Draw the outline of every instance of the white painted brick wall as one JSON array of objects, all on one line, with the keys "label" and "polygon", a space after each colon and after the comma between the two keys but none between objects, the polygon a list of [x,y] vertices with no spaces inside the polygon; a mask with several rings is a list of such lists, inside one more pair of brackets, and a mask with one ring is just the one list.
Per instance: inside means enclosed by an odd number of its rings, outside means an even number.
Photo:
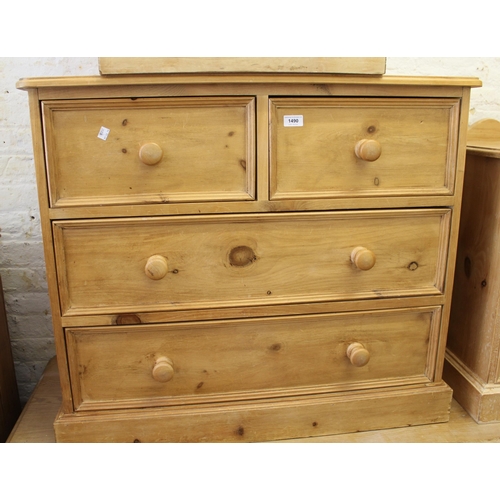
[{"label": "white painted brick wall", "polygon": [[500,58],[475,58],[471,57],[465,58],[453,57],[437,58],[387,58],[386,74],[432,76],[472,76],[477,77],[484,83],[481,88],[472,89],[469,124],[485,118],[493,118],[500,121]]},{"label": "white painted brick wall", "polygon": [[47,290],[33,160],[27,93],[16,89],[16,82],[22,77],[98,74],[97,58],[0,58],[0,273],[2,277],[8,322],[21,401],[26,401],[40,377],[47,362],[54,354],[54,347],[50,311]]},{"label": "white painted brick wall", "polygon": [[[35,76],[98,75],[98,58],[67,58],[0,58],[0,272],[3,281],[9,326],[21,399],[24,403],[31,393],[47,362],[54,354],[51,322],[41,239],[32,150],[27,93],[16,89],[15,84],[21,78]],[[471,123],[483,118],[494,118],[500,120],[500,58],[387,58],[387,74],[453,76],[477,76],[483,80],[483,88],[473,90],[471,104]]]}]

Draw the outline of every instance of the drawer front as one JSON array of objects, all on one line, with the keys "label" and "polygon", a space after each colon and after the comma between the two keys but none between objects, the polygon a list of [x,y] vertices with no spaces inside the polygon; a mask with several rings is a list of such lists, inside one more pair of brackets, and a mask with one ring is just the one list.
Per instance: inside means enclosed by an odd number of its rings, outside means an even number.
[{"label": "drawer front", "polygon": [[271,199],[291,199],[366,196],[437,195],[452,194],[454,189],[459,111],[459,101],[454,99],[336,99],[277,99],[271,99]]},{"label": "drawer front", "polygon": [[43,112],[51,206],[55,207],[200,201],[249,200],[254,199],[255,183],[255,162],[254,99],[249,97],[208,98],[183,98],[67,101],[43,103]]},{"label": "drawer front", "polygon": [[449,232],[450,209],[423,209],[385,211],[300,213],[224,216],[168,217],[54,222],[55,249],[62,313],[68,315],[172,310],[355,299],[434,294],[442,293]]},{"label": "drawer front", "polygon": [[82,408],[175,404],[208,400],[230,400],[291,394],[314,390],[321,392],[425,382],[432,378],[433,362],[429,357],[429,345],[436,344],[440,308],[418,308],[381,312],[332,314],[276,318],[184,323],[160,325],[142,325],[67,329],[66,334],[73,395],[75,406]]}]

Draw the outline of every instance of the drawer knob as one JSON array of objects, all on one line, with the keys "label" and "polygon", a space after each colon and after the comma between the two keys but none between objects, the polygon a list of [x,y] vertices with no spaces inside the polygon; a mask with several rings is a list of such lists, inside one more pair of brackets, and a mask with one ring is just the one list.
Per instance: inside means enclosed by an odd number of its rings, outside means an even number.
[{"label": "drawer knob", "polygon": [[363,139],[358,142],[355,146],[355,153],[358,158],[367,161],[374,161],[378,159],[381,155],[381,146],[379,142],[375,140],[371,139]]},{"label": "drawer knob", "polygon": [[145,268],[145,273],[147,277],[153,280],[159,280],[165,277],[168,271],[168,266],[167,259],[160,255],[152,255],[147,261]]},{"label": "drawer knob", "polygon": [[174,366],[172,361],[168,357],[161,357],[157,358],[154,366],[152,370],[152,375],[153,379],[157,381],[162,383],[167,382],[173,378],[174,374]]},{"label": "drawer knob", "polygon": [[155,143],[146,143],[140,148],[139,153],[139,157],[141,161],[145,164],[150,166],[155,165],[160,162],[163,156],[163,152],[160,146]]},{"label": "drawer knob", "polygon": [[368,270],[372,268],[375,264],[376,258],[375,254],[371,251],[364,247],[359,246],[353,249],[351,253],[351,260],[358,269],[363,270]]},{"label": "drawer knob", "polygon": [[360,343],[355,342],[349,345],[346,353],[352,365],[358,367],[362,367],[366,365],[370,359],[370,354],[368,350]]}]

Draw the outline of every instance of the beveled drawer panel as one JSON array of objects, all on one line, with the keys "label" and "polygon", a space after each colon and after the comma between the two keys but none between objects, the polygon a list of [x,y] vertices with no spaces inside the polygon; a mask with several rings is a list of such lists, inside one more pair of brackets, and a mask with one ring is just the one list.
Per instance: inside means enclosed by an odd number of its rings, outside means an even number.
[{"label": "beveled drawer panel", "polygon": [[95,314],[209,308],[434,294],[442,292],[449,232],[450,210],[445,209],[292,213],[284,214],[190,216],[54,222],[56,262],[63,315]]},{"label": "beveled drawer panel", "polygon": [[66,329],[66,336],[74,402],[77,408],[149,406],[215,400],[234,400],[269,396],[298,394],[303,390],[321,392],[427,382],[433,378],[434,363],[429,346],[436,344],[439,325],[440,307],[364,313],[350,313],[239,320]]},{"label": "beveled drawer panel", "polygon": [[216,97],[180,98],[96,100],[43,102],[43,113],[51,207],[202,201],[252,200],[255,192],[255,160],[254,99],[250,97]]},{"label": "beveled drawer panel", "polygon": [[295,199],[364,196],[443,195],[452,194],[454,189],[459,111],[459,101],[455,99],[345,98],[272,98],[271,103],[271,129],[270,136],[271,166],[270,193],[271,199]]}]

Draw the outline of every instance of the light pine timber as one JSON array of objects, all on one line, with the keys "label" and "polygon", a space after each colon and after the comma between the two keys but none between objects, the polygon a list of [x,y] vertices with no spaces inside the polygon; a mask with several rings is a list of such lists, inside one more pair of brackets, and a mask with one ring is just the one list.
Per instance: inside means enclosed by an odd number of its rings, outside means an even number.
[{"label": "light pine timber", "polygon": [[101,75],[160,73],[228,73],[233,72],[314,73],[367,74],[375,75],[385,73],[386,58],[380,57],[320,57],[310,58],[304,57],[282,58],[269,57],[265,58],[247,57],[249,58],[221,57],[210,58],[188,57],[179,58],[171,57],[101,57],[98,62]]},{"label": "light pine timber", "polygon": [[[297,394],[339,392],[348,389],[363,389],[390,385],[426,383],[434,381],[434,362],[427,355],[428,344],[434,342],[439,332],[440,308],[418,308],[392,311],[287,317],[277,318],[185,323],[172,325],[141,325],[98,328],[78,328],[65,330],[70,354],[69,361],[73,392],[77,409],[144,407],[256,399]],[[158,360],[167,357],[173,364],[173,378],[166,383],[158,383],[153,375]],[[372,358],[369,366],[357,366],[348,357],[349,346],[360,343]]]},{"label": "light pine timber", "polygon": [[276,304],[272,305],[231,307],[212,309],[183,309],[167,311],[159,311],[139,313],[102,314],[87,316],[83,315],[75,316],[66,316],[61,319],[63,327],[92,326],[102,326],[149,323],[162,323],[192,321],[197,320],[232,319],[256,317],[275,317],[299,314],[316,314],[340,312],[347,312],[358,310],[376,310],[399,309],[409,307],[421,307],[443,305],[446,298],[442,295],[425,295],[420,296],[381,298],[376,301],[356,300],[334,302],[330,301],[325,302],[293,303]]},{"label": "light pine timber", "polygon": [[48,363],[43,373],[7,439],[7,443],[55,443],[54,426],[54,420],[62,405],[62,399],[60,381],[57,359],[54,357]]},{"label": "light pine timber", "polygon": [[44,142],[42,126],[42,119],[40,110],[38,90],[33,88],[29,93],[29,101],[30,117],[37,187],[45,262],[46,275],[49,291],[49,297],[52,314],[52,323],[54,331],[55,346],[61,380],[61,388],[63,396],[62,409],[67,412],[72,411],[73,405],[69,381],[68,367],[66,360],[66,348],[64,338],[57,332],[62,332],[61,316],[59,312],[59,293],[57,287],[51,285],[57,282],[55,259],[51,235],[51,222],[49,214],[49,196],[45,163]]},{"label": "light pine timber", "polygon": [[98,217],[108,218],[121,217],[194,214],[206,213],[221,214],[246,213],[290,212],[313,211],[363,209],[380,208],[418,208],[423,206],[438,207],[448,207],[455,204],[455,195],[447,196],[427,196],[367,197],[328,199],[314,199],[269,201],[262,198],[258,201],[234,202],[228,203],[218,202],[196,203],[163,203],[144,205],[132,205],[72,207],[49,209],[51,220],[84,219]]},{"label": "light pine timber", "polygon": [[[32,79],[19,82],[19,88],[29,89],[34,108],[36,160],[40,189],[50,188],[41,197],[44,238],[63,392],[63,406],[55,424],[58,441],[88,440],[256,441],[447,421],[451,391],[441,377],[450,300],[461,197],[469,88],[481,85],[477,79],[420,78],[256,73],[251,76],[234,73],[214,75],[153,75],[74,78]],[[92,336],[92,325],[110,328],[98,338],[110,353],[111,338],[121,342],[120,332],[156,331],[156,327],[138,322],[176,321],[188,328],[187,321],[247,321],[286,322],[287,318],[272,319],[271,315],[347,313],[377,315],[403,304],[410,309],[426,306],[435,311],[430,329],[424,329],[430,340],[423,352],[416,349],[424,374],[405,375],[385,388],[377,377],[350,383],[341,390],[322,391],[314,380],[314,391],[295,386],[277,388],[265,377],[247,381],[246,395],[267,391],[268,399],[226,399],[236,392],[221,385],[203,405],[190,393],[175,397],[192,399],[189,405],[154,407],[155,397],[147,397],[149,408],[126,408],[132,399],[125,393],[121,397],[92,395],[103,388],[90,384],[78,388],[78,378],[93,369],[73,358],[79,350],[72,345],[80,331]],[[223,95],[226,103],[246,100],[258,113],[254,133],[240,124],[239,133],[244,135],[255,158],[255,177],[245,179],[257,189],[252,193],[240,178],[238,190],[251,195],[250,199],[216,199],[213,188],[209,198],[149,199],[116,196],[106,191],[92,201],[92,193],[59,198],[57,174],[51,185],[52,168],[61,158],[52,155],[62,127],[44,144],[38,102],[52,100],[50,106],[87,105],[77,100],[163,98],[202,103]],[[432,113],[421,122],[435,122],[441,125],[425,136],[441,153],[441,180],[429,171],[417,187],[394,182],[388,191],[349,185],[321,193],[322,188],[314,184],[294,200],[293,188],[282,191],[284,199],[270,200],[274,189],[267,156],[275,141],[265,120],[275,121],[266,104],[271,95],[280,95],[282,99],[302,96],[343,97],[354,107],[365,105],[375,96],[381,112],[396,109],[392,103],[419,99],[422,107],[433,101]],[[139,286],[164,285],[164,279],[190,277],[184,266],[187,257],[189,269],[201,272],[200,292],[193,294],[198,284],[173,289],[176,301],[161,291],[156,302]],[[168,157],[168,150],[148,138],[145,144],[137,144],[138,157],[154,168]],[[335,271],[339,279],[332,285],[316,267],[319,262],[331,272],[327,264],[332,248],[345,260]],[[171,351],[156,358],[149,374],[173,366],[175,381],[176,357]],[[153,256],[155,262],[167,261],[163,278],[153,281],[146,275],[147,261]],[[233,273],[241,286],[218,280],[205,279],[216,261],[219,271]],[[232,242],[226,238],[243,220],[258,231]],[[375,256],[375,266],[364,270],[352,251],[361,247]],[[283,251],[278,240],[294,226],[296,231],[283,248],[294,248],[295,255]],[[272,289],[256,271],[263,262],[270,266]],[[127,260],[124,256],[142,244],[149,248],[146,256]],[[352,154],[359,152],[358,160],[367,162],[359,141],[370,140],[362,134],[352,145]],[[324,248],[324,235],[338,232],[339,247]],[[190,238],[190,230],[210,227],[206,238]],[[368,158],[373,165],[384,157],[384,141],[379,141],[380,151]],[[380,130],[393,126],[403,115],[390,115]],[[79,292],[90,285],[105,301]],[[178,245],[172,256],[163,245],[168,240]],[[352,369],[377,369],[376,355],[367,365]],[[370,343],[358,338],[352,340],[370,352]],[[174,229],[173,238],[161,238],[163,229]],[[413,160],[398,146],[402,163]],[[105,255],[104,266],[85,264],[85,258],[96,263]],[[107,235],[106,227],[121,235],[116,241]],[[406,237],[412,228],[418,233],[412,244]],[[71,358],[73,376],[70,380],[66,355]],[[384,289],[380,290],[373,273],[379,273]],[[244,285],[253,282],[249,295],[244,295]],[[138,281],[127,276],[130,269],[137,273]],[[138,420],[143,426],[142,436],[136,434]],[[109,273],[119,279],[110,287]],[[231,337],[225,344],[235,346],[238,340]],[[437,118],[450,102],[446,117]],[[214,240],[219,243],[219,254],[213,251]],[[47,115],[47,130],[55,129]],[[418,277],[406,282],[407,272]],[[441,136],[441,142],[433,143],[434,134]],[[416,114],[411,125],[418,132]],[[148,218],[160,214],[154,225]],[[153,333],[149,336],[155,343],[160,337]],[[280,427],[269,424],[275,417]],[[165,326],[175,332],[178,325]],[[368,229],[371,221],[378,231]],[[341,361],[350,363],[347,353]],[[83,409],[72,412],[79,403]]]},{"label": "light pine timber", "polygon": [[500,304],[499,269],[500,263],[498,255],[500,243],[498,236],[500,224],[500,206],[499,202],[500,184],[500,125],[498,121],[488,119],[478,122],[471,127],[468,135],[467,160],[457,262],[445,370],[446,379],[454,389],[456,398],[475,420],[482,422],[500,421],[500,327],[498,321]]},{"label": "light pine timber", "polygon": [[[451,403],[449,422],[388,429],[291,439],[279,441],[285,443],[487,443],[500,442],[500,423],[477,424],[454,398]],[[7,443],[55,443],[55,436],[53,423],[59,411],[61,403],[61,394],[56,360],[54,357],[48,364],[38,384],[23,411],[8,439]]]},{"label": "light pine timber", "polygon": [[[122,100],[58,101],[43,104],[44,132],[48,145],[47,166],[50,189],[50,203],[51,207],[214,201],[252,200],[255,196],[255,160],[254,99],[247,97],[209,97],[205,98],[177,98]],[[145,160],[144,153],[148,147],[156,150],[155,161]],[[109,130],[105,140],[97,137],[102,126]]]},{"label": "light pine timber", "polygon": [[[421,194],[453,194],[455,167],[459,112],[459,101],[452,99],[444,100],[392,99],[323,99],[271,98],[271,135],[270,155],[271,199],[309,199],[361,196],[380,196]],[[376,142],[378,155],[367,161],[352,153],[365,141]],[[301,116],[305,125],[298,127],[283,126],[284,116]],[[313,164],[315,175],[309,173]],[[425,144],[425,148],[418,149],[420,144]]]},{"label": "light pine timber", "polygon": [[492,119],[483,119],[473,124],[469,129],[467,137],[467,152],[471,155],[477,154],[478,156],[500,158],[500,121]]},{"label": "light pine timber", "polygon": [[[63,316],[94,313],[133,312],[286,303],[434,294],[442,293],[444,264],[448,245],[450,211],[442,209],[386,211],[246,215],[74,221],[54,223],[55,247]],[[351,260],[352,251],[361,245],[367,247],[376,255],[377,263],[372,269],[363,272]],[[168,271],[160,281],[148,278],[145,267],[151,256],[161,256],[168,262]],[[231,251],[245,247],[255,256],[243,266],[234,265],[230,258]]]},{"label": "light pine timber", "polygon": [[[250,85],[260,84],[260,88],[267,88],[274,91],[268,94],[274,94],[275,84],[287,84],[281,88],[284,94],[293,93],[298,94],[301,87],[304,96],[304,88],[308,91],[315,85],[322,84],[335,86],[342,95],[355,95],[359,93],[382,94],[390,92],[394,95],[418,95],[427,88],[428,95],[461,95],[464,88],[481,87],[481,81],[474,77],[440,77],[418,76],[371,76],[292,74],[259,74],[253,75],[228,73],[216,75],[177,74],[171,75],[148,75],[120,76],[105,78],[97,76],[55,77],[25,78],[17,81],[16,88],[24,90],[35,88],[40,90],[42,99],[58,95],[60,99],[69,89],[77,87],[87,95],[101,96],[107,87],[122,87],[123,93],[130,97],[136,97],[134,89],[148,87],[150,96],[152,91],[157,95],[172,95],[161,86],[172,84],[179,84],[190,90],[186,85],[197,85],[204,90],[205,95],[222,94],[233,84],[246,88],[257,88]],[[220,84],[216,90],[208,91],[207,84]],[[50,87],[50,93],[45,92]],[[294,83],[301,86],[294,87]]]},{"label": "light pine timber", "polygon": [[74,415],[59,415],[55,423],[56,439],[61,442],[250,442],[270,441],[297,437],[314,436],[448,421],[452,393],[444,383],[438,386],[416,389],[405,388],[386,390],[371,390],[367,393],[358,395],[354,393],[334,395],[298,397],[290,400],[284,398],[263,400],[253,403],[223,405],[219,403],[211,407],[200,407],[130,410],[122,415],[116,409],[111,415],[103,411],[94,414],[90,412],[81,418]]}]

